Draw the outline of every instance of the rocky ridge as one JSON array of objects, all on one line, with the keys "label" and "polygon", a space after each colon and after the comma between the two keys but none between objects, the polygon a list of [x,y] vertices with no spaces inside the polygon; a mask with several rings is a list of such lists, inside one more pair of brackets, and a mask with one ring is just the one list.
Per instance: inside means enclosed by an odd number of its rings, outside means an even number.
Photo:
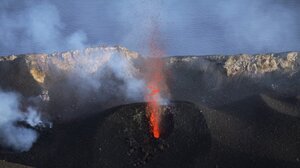
[{"label": "rocky ridge", "polygon": [[[219,97],[223,99],[224,104],[254,94],[258,94],[269,90],[275,93],[285,94],[293,96],[298,96],[298,90],[296,84],[285,82],[288,80],[293,80],[297,78],[300,60],[298,52],[286,52],[284,53],[260,54],[251,55],[247,54],[234,55],[190,56],[176,56],[164,58],[166,71],[172,71],[171,75],[166,76],[172,97],[174,99],[195,101],[212,106],[220,105]],[[98,46],[79,50],[51,53],[53,54],[33,54],[13,55],[4,57],[0,57],[0,76],[2,80],[0,86],[4,90],[14,90],[27,97],[37,96],[41,97],[43,101],[49,101],[52,97],[56,99],[64,97],[68,100],[68,95],[76,95],[73,90],[85,90],[92,88],[93,92],[99,92],[101,81],[105,81],[109,80],[116,84],[109,83],[107,86],[117,87],[116,81],[123,82],[126,80],[138,79],[143,80],[143,61],[146,59],[138,53],[119,46],[111,47]],[[121,81],[108,71],[107,66],[111,69],[112,65],[116,65],[113,69],[121,67],[117,70],[123,72],[116,75],[122,76]],[[236,85],[236,80],[240,81],[249,81],[244,84],[238,84],[240,95],[236,97],[231,95],[237,91],[232,86]],[[249,83],[253,83],[254,93],[245,89],[245,94],[240,87],[248,87]],[[116,101],[111,106],[123,103],[132,103],[120,97],[120,101]],[[187,90],[191,90],[194,96],[185,96]],[[83,89],[82,86],[87,83],[92,83]],[[62,94],[56,93],[62,91],[66,94]],[[223,96],[230,95],[229,99]],[[199,90],[199,94],[195,92],[195,90]],[[180,92],[185,89],[185,93]],[[112,94],[110,97],[117,96]],[[97,97],[96,99],[91,101],[97,101]]]}]

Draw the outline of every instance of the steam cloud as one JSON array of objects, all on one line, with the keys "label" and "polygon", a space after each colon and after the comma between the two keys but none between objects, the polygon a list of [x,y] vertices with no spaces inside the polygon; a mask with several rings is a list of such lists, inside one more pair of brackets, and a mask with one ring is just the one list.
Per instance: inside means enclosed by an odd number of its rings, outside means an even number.
[{"label": "steam cloud", "polygon": [[84,44],[86,40],[86,34],[82,31],[77,31],[65,34],[64,35],[64,30],[65,26],[60,17],[58,9],[52,4],[46,1],[37,2],[35,1],[19,1],[11,0],[13,1],[3,0],[0,9],[0,23],[1,21],[0,34],[1,39],[0,42],[0,49],[3,51],[0,54],[18,54],[23,53],[46,52],[52,52],[62,50],[76,49],[84,47]]},{"label": "steam cloud", "polygon": [[149,1],[141,0],[101,1],[96,0],[84,1],[62,0],[45,1],[30,1],[2,0],[0,7],[0,55],[6,55],[16,53],[41,52],[50,52],[58,50],[66,50],[72,48],[77,48],[85,45],[104,44],[118,44],[147,55],[144,45],[149,33],[149,20],[155,16],[160,26],[161,36],[165,44],[166,55],[197,54],[223,54],[246,53],[275,52],[294,50],[300,50],[299,46],[300,22],[298,18],[300,3],[296,0],[250,0],[193,0],[189,1],[175,0],[155,0]]},{"label": "steam cloud", "polygon": [[209,54],[225,54],[248,53],[271,52],[277,52],[291,50],[299,50],[300,35],[300,25],[298,17],[299,15],[299,2],[289,0],[289,2],[285,1],[271,0],[256,0],[252,1],[244,0],[230,0],[226,1],[218,0],[198,0],[186,1],[176,0],[168,1],[164,0],[148,1],[149,2],[134,0],[128,3],[116,4],[114,9],[121,12],[117,18],[118,22],[122,23],[123,29],[130,30],[129,34],[124,36],[126,37],[124,42],[125,46],[141,51],[140,40],[143,35],[150,32],[147,28],[149,17],[158,15],[157,17],[161,30],[161,38],[164,42],[166,51],[168,55]]},{"label": "steam cloud", "polygon": [[28,107],[26,112],[21,112],[20,107],[20,96],[13,92],[4,92],[0,91],[0,130],[0,142],[1,146],[12,149],[18,151],[25,151],[29,150],[38,137],[38,133],[34,130],[16,125],[18,121],[22,121],[28,124],[33,127],[39,125],[41,121],[39,113],[32,107]]},{"label": "steam cloud", "polygon": [[111,100],[109,101],[117,101],[111,99],[118,99],[122,98],[127,99],[124,101],[139,101],[143,100],[145,87],[145,83],[143,79],[139,77],[139,73],[130,58],[129,59],[125,57],[119,53],[114,51],[100,51],[90,55],[86,55],[82,54],[78,59],[78,64],[70,75],[70,85],[79,86],[78,93],[79,97],[81,97],[94,95],[96,100],[100,102]]}]

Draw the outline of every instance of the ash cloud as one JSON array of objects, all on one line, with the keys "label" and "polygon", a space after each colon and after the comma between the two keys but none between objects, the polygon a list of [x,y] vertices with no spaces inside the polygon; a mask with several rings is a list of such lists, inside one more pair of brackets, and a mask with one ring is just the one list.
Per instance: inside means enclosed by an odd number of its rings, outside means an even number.
[{"label": "ash cloud", "polygon": [[184,1],[178,0],[170,1],[158,0],[149,2],[133,0],[132,3],[118,4],[116,8],[120,13],[119,22],[123,23],[124,28],[130,31],[129,35],[125,35],[127,41],[121,41],[135,50],[141,51],[140,42],[141,37],[150,31],[147,29],[149,17],[155,16],[160,26],[161,38],[165,44],[165,49],[168,55],[208,54],[223,54],[246,53],[277,52],[291,50],[299,50],[300,34],[299,28],[300,24],[298,17],[299,15],[299,2],[293,1],[263,0],[256,0],[252,1],[244,0],[231,0],[227,1],[215,0],[206,0]]},{"label": "ash cloud", "polygon": [[129,63],[127,59],[121,56],[114,54],[113,54],[111,59],[108,63],[108,65],[109,69],[113,72],[116,77],[117,78],[123,81],[123,88],[122,90],[124,91],[125,95],[128,99],[138,101],[143,99],[144,94],[143,92],[145,87],[145,83],[143,79],[141,79],[137,78],[137,68],[136,70],[132,63]]},{"label": "ash cloud", "polygon": [[65,23],[62,22],[59,12],[56,6],[47,1],[18,1],[14,0],[10,1],[6,0],[2,0],[0,10],[0,20],[1,24],[0,29],[0,43],[1,55],[17,54],[47,52],[47,53],[56,51],[83,48],[86,40],[86,34],[80,30],[72,32],[69,31],[65,34]]},{"label": "ash cloud", "polygon": [[12,149],[18,151],[27,151],[31,148],[33,144],[38,138],[38,134],[35,130],[17,125],[17,122],[24,122],[29,125],[33,127],[38,125],[42,123],[41,118],[38,111],[37,111],[32,107],[28,107],[26,111],[22,112],[20,108],[20,97],[17,93],[11,92],[4,92],[0,90],[0,129],[0,144],[2,147]]},{"label": "ash cloud", "polygon": [[96,0],[82,1],[67,0],[39,1],[31,1],[1,0],[0,20],[1,24],[0,31],[0,55],[4,55],[16,53],[41,52],[50,52],[58,50],[67,50],[71,48],[76,48],[86,45],[104,44],[113,45],[118,44],[147,55],[147,49],[145,45],[149,34],[150,20],[154,18],[159,23],[162,39],[165,45],[166,55],[183,55],[251,53],[274,52],[300,50],[299,44],[300,40],[300,22],[298,18],[300,5],[299,1],[295,0],[230,0],[226,1],[218,0],[193,0],[189,1],[175,0],[155,0],[151,1],[141,0],[100,1]]},{"label": "ash cloud", "polygon": [[81,98],[85,99],[82,97],[94,95],[97,100],[102,101],[117,101],[111,99],[127,99],[123,101],[139,101],[143,100],[145,87],[145,82],[141,76],[139,70],[135,66],[131,59],[126,57],[120,53],[115,51],[101,51],[93,53],[92,55],[86,55],[82,54],[78,59],[78,63],[72,71],[69,77],[69,85],[75,85],[79,87],[78,91]]}]

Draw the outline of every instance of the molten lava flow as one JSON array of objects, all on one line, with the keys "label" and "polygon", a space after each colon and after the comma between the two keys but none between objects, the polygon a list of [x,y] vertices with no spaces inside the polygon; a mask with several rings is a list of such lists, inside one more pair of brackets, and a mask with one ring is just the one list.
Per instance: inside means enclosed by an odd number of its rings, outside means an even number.
[{"label": "molten lava flow", "polygon": [[155,97],[159,94],[159,89],[157,88],[153,88],[150,86],[149,85],[150,95],[150,99],[152,99],[153,100],[149,100],[149,102],[147,106],[147,111],[150,116],[149,115],[150,120],[150,124],[152,131],[153,135],[155,138],[159,138],[160,137],[159,122],[160,117],[159,116],[159,104]]},{"label": "molten lava flow", "polygon": [[161,75],[158,73],[157,73],[153,75],[152,81],[149,81],[148,85],[147,87],[149,92],[148,93],[147,98],[148,102],[147,107],[147,112],[149,116],[150,121],[150,125],[152,130],[153,135],[155,138],[159,138],[160,136],[159,124],[160,122],[160,88],[158,84],[160,83],[161,79]]},{"label": "molten lava flow", "polygon": [[150,53],[150,57],[146,60],[147,74],[146,78],[147,82],[147,87],[148,91],[145,97],[148,103],[147,106],[147,113],[149,117],[150,125],[154,138],[159,138],[161,134],[160,131],[160,125],[161,109],[160,107],[162,99],[165,98],[166,93],[167,89],[163,73],[163,63],[162,58],[164,54],[163,53],[161,49],[162,45],[160,44],[159,43],[159,32],[156,24],[153,24],[153,31],[152,31],[149,45]]}]

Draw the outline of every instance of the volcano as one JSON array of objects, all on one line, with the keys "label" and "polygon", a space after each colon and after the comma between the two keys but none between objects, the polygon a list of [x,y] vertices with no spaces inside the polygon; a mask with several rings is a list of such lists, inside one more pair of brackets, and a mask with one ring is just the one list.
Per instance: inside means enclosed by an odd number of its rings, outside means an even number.
[{"label": "volcano", "polygon": [[19,93],[22,100],[21,106],[34,105],[41,113],[42,118],[52,122],[53,127],[49,129],[38,130],[40,137],[29,151],[20,153],[1,149],[0,156],[1,160],[37,167],[172,167],[299,167],[300,157],[299,148],[300,131],[299,112],[300,78],[298,52],[275,53],[250,55],[246,54],[235,55],[195,56],[174,56],[162,58],[162,70],[165,74],[165,82],[172,101],[165,104],[159,104],[159,108],[163,113],[159,126],[160,136],[155,138],[147,112],[147,103],[136,103],[144,100],[145,91],[143,82],[147,72],[145,64],[147,58],[135,52],[122,47],[100,47],[47,54],[28,54],[0,57],[0,86],[2,91],[11,91]]}]

